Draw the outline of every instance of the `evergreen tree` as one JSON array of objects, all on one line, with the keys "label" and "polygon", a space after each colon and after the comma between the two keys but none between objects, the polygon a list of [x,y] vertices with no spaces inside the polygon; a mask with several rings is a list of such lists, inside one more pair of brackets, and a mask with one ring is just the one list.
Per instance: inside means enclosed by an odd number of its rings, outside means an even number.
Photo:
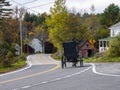
[{"label": "evergreen tree", "polygon": [[119,20],[119,15],[120,9],[117,5],[113,4],[111,4],[103,11],[105,12],[100,15],[100,23],[103,27],[108,28],[112,25],[118,22]]},{"label": "evergreen tree", "polygon": [[12,12],[11,11],[13,10],[11,9],[6,8],[10,6],[9,2],[8,2],[5,0],[0,0],[0,19],[2,19],[4,17],[9,17],[9,16]]}]

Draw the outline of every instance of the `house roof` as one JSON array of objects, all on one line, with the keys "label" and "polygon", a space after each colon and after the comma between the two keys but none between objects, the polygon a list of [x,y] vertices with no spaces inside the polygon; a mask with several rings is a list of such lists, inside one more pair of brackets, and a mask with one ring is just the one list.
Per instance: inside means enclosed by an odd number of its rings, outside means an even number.
[{"label": "house roof", "polygon": [[113,38],[111,37],[106,37],[108,38],[104,38],[97,40],[100,41],[109,41]]},{"label": "house roof", "polygon": [[86,42],[90,42],[87,40],[81,40],[80,43],[80,48],[83,47]]},{"label": "house roof", "polygon": [[120,30],[120,22],[117,23],[109,28],[110,29],[115,29],[119,28]]}]

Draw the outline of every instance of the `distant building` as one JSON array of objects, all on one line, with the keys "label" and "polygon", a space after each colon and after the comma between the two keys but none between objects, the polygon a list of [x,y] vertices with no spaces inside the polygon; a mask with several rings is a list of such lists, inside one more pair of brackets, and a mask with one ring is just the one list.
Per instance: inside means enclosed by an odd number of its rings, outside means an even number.
[{"label": "distant building", "polygon": [[79,50],[80,57],[81,55],[84,59],[85,58],[93,56],[94,52],[94,48],[93,48],[88,40],[83,40],[85,41],[81,41],[80,44],[80,52]]},{"label": "distant building", "polygon": [[110,30],[110,37],[114,37],[118,35],[120,35],[120,22],[118,22],[118,23],[114,25],[109,28]]},{"label": "distant building", "polygon": [[110,30],[110,37],[102,39],[99,39],[99,53],[101,53],[107,51],[109,46],[109,40],[118,35],[120,35],[120,22],[118,22],[118,23],[114,25],[109,28]]},{"label": "distant building", "polygon": [[30,45],[26,44],[24,45],[23,46],[23,51],[24,53],[33,54],[35,52],[34,47],[33,49]]},{"label": "distant building", "polygon": [[35,50],[34,53],[42,52],[42,44],[39,39],[34,38],[32,41],[30,41],[29,45]]},{"label": "distant building", "polygon": [[42,52],[42,45],[39,39],[33,38],[35,39],[31,40],[28,44],[25,44],[23,48],[25,53],[31,53],[29,54],[35,53]]}]

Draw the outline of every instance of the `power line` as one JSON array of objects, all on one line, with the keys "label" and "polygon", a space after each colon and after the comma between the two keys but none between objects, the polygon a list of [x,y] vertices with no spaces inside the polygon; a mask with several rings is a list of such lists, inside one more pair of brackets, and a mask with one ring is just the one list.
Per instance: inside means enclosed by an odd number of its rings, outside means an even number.
[{"label": "power line", "polygon": [[13,0],[10,0],[20,6],[24,6],[23,7],[32,11],[36,13],[40,13],[36,11],[26,7],[24,5]]},{"label": "power line", "polygon": [[22,6],[22,4],[17,2],[13,0],[10,0],[13,2],[21,6]]},{"label": "power line", "polygon": [[38,0],[33,0],[29,2],[24,3],[22,4],[17,2],[13,0],[10,0],[13,2],[17,4],[18,5],[26,7],[25,8],[32,11],[36,13],[40,13],[34,10],[31,9],[34,8],[35,8],[48,5],[53,3],[55,2],[51,2],[43,4],[37,6],[31,7],[29,8],[24,6],[26,4],[28,4],[36,1]]},{"label": "power line", "polygon": [[39,1],[37,0],[31,0],[33,1],[26,2],[21,5],[23,5],[35,2],[35,1]]},{"label": "power line", "polygon": [[29,8],[35,8],[48,5],[53,3],[55,2],[51,2],[47,3],[40,5],[32,7]]},{"label": "power line", "polygon": [[28,2],[22,3],[22,4],[17,2],[13,0],[10,0],[13,2],[20,5],[23,5],[31,3],[36,1],[38,0],[33,0]]}]

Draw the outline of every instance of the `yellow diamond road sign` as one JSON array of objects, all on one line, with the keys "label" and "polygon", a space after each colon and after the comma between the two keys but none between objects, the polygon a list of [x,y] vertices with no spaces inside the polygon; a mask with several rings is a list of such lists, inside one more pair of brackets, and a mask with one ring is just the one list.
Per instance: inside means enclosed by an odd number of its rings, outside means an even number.
[{"label": "yellow diamond road sign", "polygon": [[90,39],[89,41],[91,45],[92,43],[92,45],[96,42],[95,39]]}]

